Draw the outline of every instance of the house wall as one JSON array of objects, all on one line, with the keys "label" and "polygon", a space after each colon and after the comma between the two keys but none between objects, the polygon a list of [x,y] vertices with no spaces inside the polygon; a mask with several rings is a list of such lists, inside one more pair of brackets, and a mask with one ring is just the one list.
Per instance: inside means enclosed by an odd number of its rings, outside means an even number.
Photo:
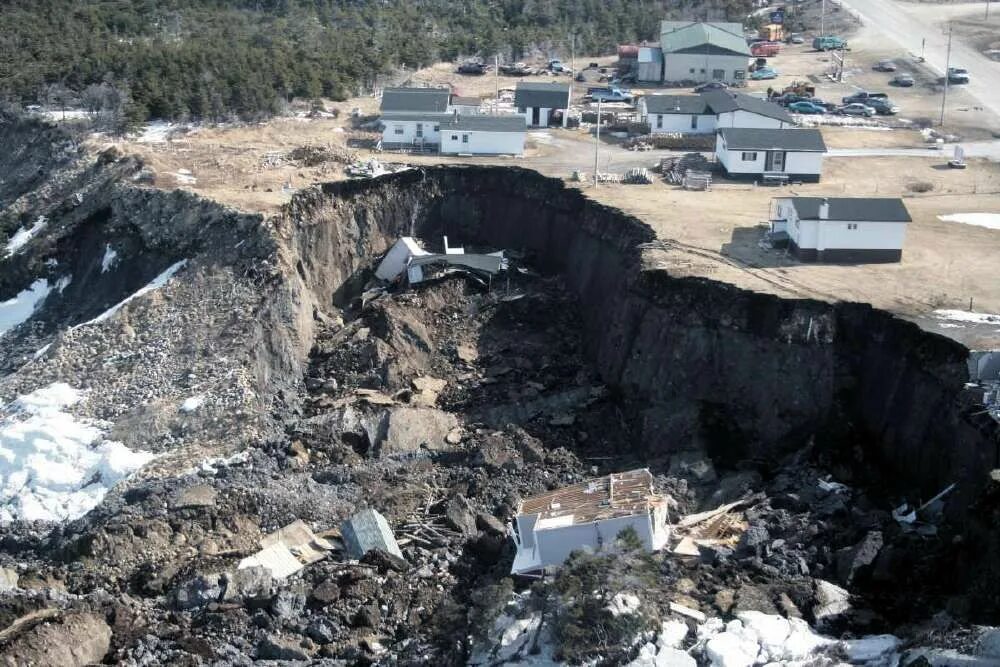
[{"label": "house wall", "polygon": [[525,117],[526,125],[530,127],[544,127],[548,126],[552,109],[546,108],[539,108],[539,121],[537,125],[532,123],[533,113],[533,107],[526,107],[519,110]]},{"label": "house wall", "polygon": [[[383,143],[401,143],[412,144],[417,137],[417,129],[418,121],[406,120],[395,120],[390,117],[383,117],[382,121],[383,127],[382,137]],[[439,130],[440,122],[422,121],[424,143],[440,144],[440,134]],[[397,133],[397,128],[401,129],[402,133]]]},{"label": "house wall", "polygon": [[[697,128],[692,128],[692,114],[644,114],[644,121],[649,124],[652,133],[689,133],[708,134],[714,132],[716,127],[714,115],[702,114],[697,114]],[[662,127],[657,122],[657,118],[662,118]]]},{"label": "house wall", "polygon": [[[446,154],[471,153],[481,155],[494,155],[501,154],[522,155],[524,150],[525,132],[499,132],[446,130],[441,136],[441,144],[440,153]],[[461,141],[464,136],[468,136],[468,142]]]},{"label": "house wall", "polygon": [[451,105],[450,109],[457,112],[462,115],[481,115],[481,106],[477,105],[476,106],[470,105]]},{"label": "house wall", "polygon": [[766,129],[779,129],[791,127],[791,124],[784,122],[780,120],[743,110],[738,110],[731,112],[727,112],[719,114],[715,125],[720,128],[743,128]]},{"label": "house wall", "polygon": [[562,564],[572,551],[587,548],[595,552],[613,544],[621,530],[629,526],[633,527],[647,549],[653,549],[653,536],[649,516],[644,514],[637,516],[628,516],[592,523],[555,528],[539,531],[535,535],[539,549],[542,564],[546,566]]},{"label": "house wall", "polygon": [[653,82],[658,83],[663,80],[663,67],[662,54],[654,60],[647,62],[638,62],[635,69],[637,81],[644,82]]},{"label": "house wall", "polygon": [[[900,261],[906,230],[906,223],[866,221],[851,222],[835,220],[799,220],[796,211],[789,200],[783,199],[776,202],[775,217],[787,220],[787,231],[790,236],[790,252],[803,261],[847,262],[856,263]],[[849,229],[849,224],[857,225],[856,229]]]},{"label": "house wall", "polygon": [[535,544],[534,529],[538,516],[533,514],[531,515],[518,515],[516,518],[518,533],[521,540],[521,548],[530,549],[534,548]]},{"label": "house wall", "polygon": [[[717,80],[732,84],[738,80],[745,80],[750,59],[745,56],[711,55],[694,54],[664,53],[664,81],[669,82],[681,82],[685,81],[702,82]],[[713,72],[716,68],[723,70],[723,77],[719,79],[713,78]],[[736,74],[742,71],[742,77]]]},{"label": "house wall", "polygon": [[787,152],[786,157],[785,172],[791,174],[803,175],[801,174],[821,175],[824,154],[817,152]]},{"label": "house wall", "polygon": [[[717,136],[716,149],[716,158],[725,168],[727,172],[733,175],[762,175],[765,171],[767,151],[760,150],[755,151],[730,150],[725,146],[721,134]],[[822,170],[823,154],[810,152],[786,152],[784,169],[781,173],[803,178],[818,180]],[[743,161],[743,153],[756,153],[756,159]]]}]

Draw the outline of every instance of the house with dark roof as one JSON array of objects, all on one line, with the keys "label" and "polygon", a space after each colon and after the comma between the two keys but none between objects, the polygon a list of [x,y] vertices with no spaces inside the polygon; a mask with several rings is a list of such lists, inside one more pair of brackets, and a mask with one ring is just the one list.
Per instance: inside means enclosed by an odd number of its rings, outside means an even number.
[{"label": "house with dark roof", "polygon": [[794,129],[720,128],[716,138],[716,159],[730,177],[769,180],[818,182],[821,177],[823,158],[827,150],[819,129]]},{"label": "house with dark roof", "polygon": [[566,111],[570,105],[570,83],[518,82],[515,91],[514,105],[518,112],[524,116],[527,125],[533,127],[547,127],[555,120],[556,112],[560,112],[561,118],[560,124],[565,128],[567,117]]},{"label": "house with dark roof", "polygon": [[437,151],[441,143],[441,126],[454,120],[456,115],[471,116],[480,114],[480,98],[453,95],[448,88],[397,87],[384,89],[380,106],[382,134],[382,149],[394,150]]},{"label": "house with dark roof", "polygon": [[794,126],[792,119],[784,109],[775,103],[756,97],[727,90],[705,92],[698,95],[652,95],[641,98],[638,104],[640,115],[644,122],[648,123],[653,133],[711,133],[722,127],[737,128],[767,128],[780,129]]},{"label": "house with dark roof", "polygon": [[457,115],[452,119],[441,125],[440,132],[441,139],[440,153],[458,155],[466,154],[477,155],[523,155],[526,131],[524,117],[517,115],[496,116],[486,115]]},{"label": "house with dark roof", "polygon": [[736,23],[664,21],[661,23],[660,48],[664,62],[663,80],[670,83],[699,83],[711,81],[719,81],[732,85],[746,80],[751,54],[741,25]]},{"label": "house with dark roof", "polygon": [[790,253],[802,261],[818,262],[857,263],[899,262],[901,258],[907,224],[911,218],[902,200],[898,198],[857,198],[786,197],[775,199],[772,204],[771,239],[786,243]]}]

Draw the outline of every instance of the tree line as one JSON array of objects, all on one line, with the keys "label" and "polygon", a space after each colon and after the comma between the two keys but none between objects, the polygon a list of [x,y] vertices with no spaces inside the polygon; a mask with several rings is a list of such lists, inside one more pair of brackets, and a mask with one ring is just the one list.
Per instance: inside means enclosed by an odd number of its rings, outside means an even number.
[{"label": "tree line", "polygon": [[103,115],[115,124],[134,124],[150,118],[220,120],[236,117],[249,120],[276,114],[294,97],[344,99],[373,86],[378,77],[403,67],[414,69],[437,61],[477,55],[515,60],[538,48],[568,56],[570,35],[574,35],[577,53],[608,53],[621,41],[656,40],[660,20],[667,18],[705,18],[743,20],[750,8],[747,0],[396,0],[5,0],[0,23],[0,101],[17,104],[75,105]]}]

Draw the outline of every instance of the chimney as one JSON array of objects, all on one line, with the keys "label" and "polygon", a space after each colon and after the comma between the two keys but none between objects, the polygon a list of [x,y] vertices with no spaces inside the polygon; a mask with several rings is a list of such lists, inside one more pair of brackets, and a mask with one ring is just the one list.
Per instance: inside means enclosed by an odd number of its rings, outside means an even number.
[{"label": "chimney", "polygon": [[821,220],[825,220],[829,219],[829,202],[828,198],[823,198],[821,203],[819,207],[818,218]]}]

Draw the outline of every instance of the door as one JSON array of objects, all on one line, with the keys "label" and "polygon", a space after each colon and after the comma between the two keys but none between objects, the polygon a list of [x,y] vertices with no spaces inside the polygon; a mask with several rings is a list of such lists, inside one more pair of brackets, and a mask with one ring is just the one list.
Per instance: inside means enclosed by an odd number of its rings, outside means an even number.
[{"label": "door", "polygon": [[772,172],[783,172],[785,168],[785,151],[771,151],[767,153],[765,164],[765,171]]},{"label": "door", "polygon": [[535,126],[540,125],[540,108],[534,107],[532,110],[532,119],[531,124]]},{"label": "door", "polygon": [[417,123],[416,126],[416,135],[415,135],[418,139],[422,139],[423,137],[423,124],[421,123]]}]

